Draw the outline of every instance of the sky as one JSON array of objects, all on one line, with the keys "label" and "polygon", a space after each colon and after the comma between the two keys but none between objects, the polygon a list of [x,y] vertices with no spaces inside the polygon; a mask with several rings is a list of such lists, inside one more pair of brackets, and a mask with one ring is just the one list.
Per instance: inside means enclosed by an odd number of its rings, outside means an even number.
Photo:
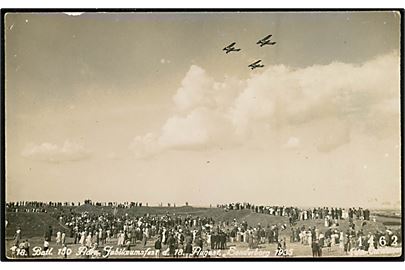
[{"label": "sky", "polygon": [[[5,18],[6,106],[6,200],[73,201],[142,201],[154,205],[164,203],[203,205],[243,201],[266,205],[395,207],[400,207],[400,17],[397,12],[293,12],[173,13],[9,13]],[[255,42],[271,33],[276,45],[260,47]],[[225,54],[221,49],[234,41],[241,51]],[[265,67],[251,70],[246,66],[260,58]]]}]

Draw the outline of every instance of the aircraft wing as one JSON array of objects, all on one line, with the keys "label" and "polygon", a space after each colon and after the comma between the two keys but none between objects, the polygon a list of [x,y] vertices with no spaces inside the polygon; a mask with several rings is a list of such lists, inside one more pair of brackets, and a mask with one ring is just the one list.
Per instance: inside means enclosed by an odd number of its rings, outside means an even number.
[{"label": "aircraft wing", "polygon": [[230,49],[237,43],[235,42],[232,43],[224,48],[229,49]]},{"label": "aircraft wing", "polygon": [[271,37],[273,36],[271,34],[262,39],[263,41],[267,40]]}]

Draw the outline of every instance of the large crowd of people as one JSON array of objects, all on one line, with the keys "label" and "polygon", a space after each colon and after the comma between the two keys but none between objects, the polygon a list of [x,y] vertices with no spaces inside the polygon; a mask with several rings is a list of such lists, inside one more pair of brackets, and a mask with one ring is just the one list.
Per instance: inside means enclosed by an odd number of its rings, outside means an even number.
[{"label": "large crowd of people", "polygon": [[28,201],[6,202],[6,212],[47,212],[47,209],[51,208],[72,207],[84,205],[101,206],[105,207],[109,207],[124,208],[122,209],[137,207],[148,206],[148,203],[136,202],[94,202],[90,200],[84,200],[84,202],[54,202],[52,201],[48,202],[32,201]]},{"label": "large crowd of people", "polygon": [[370,210],[359,207],[358,208],[352,207],[347,209],[338,207],[326,207],[304,208],[280,206],[266,206],[260,205],[260,206],[249,203],[238,203],[231,203],[223,205],[219,205],[217,206],[229,210],[238,210],[249,209],[254,212],[258,213],[271,215],[278,216],[284,216],[288,217],[291,225],[295,222],[299,220],[316,219],[326,219],[330,220],[345,219],[355,219],[370,220]]},{"label": "large crowd of people", "polygon": [[[360,208],[331,208],[325,207],[319,208],[303,209],[295,207],[273,206],[258,206],[248,203],[231,203],[217,206],[225,211],[234,211],[248,209],[256,213],[286,217],[286,223],[268,224],[250,224],[243,220],[216,220],[212,217],[201,216],[176,213],[132,215],[115,211],[98,214],[90,212],[67,211],[55,213],[60,224],[65,230],[56,230],[50,226],[46,227],[44,233],[44,251],[48,248],[51,242],[58,246],[65,247],[71,244],[89,248],[97,249],[106,245],[111,245],[128,250],[152,245],[157,250],[168,250],[169,256],[178,256],[177,250],[183,250],[185,256],[198,256],[192,250],[210,250],[227,249],[230,245],[243,244],[250,249],[260,248],[266,245],[273,245],[278,249],[287,249],[288,245],[297,244],[310,247],[313,256],[321,256],[324,248],[329,250],[339,248],[348,255],[354,250],[362,250],[370,252],[382,246],[381,237],[384,236],[384,246],[396,245],[401,239],[394,239],[391,230],[370,232],[364,232],[364,227],[370,220],[370,210]],[[35,202],[20,204],[6,204],[6,211],[17,212],[21,209],[45,209],[50,206],[54,207],[73,206],[73,204],[55,203],[44,204]],[[18,227],[14,240],[13,249],[26,249],[29,256],[29,244],[28,239],[22,241],[21,230]],[[297,221],[304,221],[310,219],[323,219],[321,226],[313,226],[297,225]],[[103,205],[118,207],[131,207],[142,206],[139,204],[124,204],[108,203]],[[347,219],[349,226],[346,231],[338,224]],[[361,225],[356,227],[355,221],[360,221]],[[94,204],[86,200],[85,204]]]}]

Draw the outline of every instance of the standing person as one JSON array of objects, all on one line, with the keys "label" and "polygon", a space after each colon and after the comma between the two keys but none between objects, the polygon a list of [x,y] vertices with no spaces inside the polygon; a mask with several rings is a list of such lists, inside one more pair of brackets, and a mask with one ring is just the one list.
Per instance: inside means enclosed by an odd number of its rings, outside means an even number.
[{"label": "standing person", "polygon": [[93,243],[97,245],[98,247],[100,242],[99,234],[97,230],[95,230],[94,233],[93,239]]},{"label": "standing person", "polygon": [[[197,238],[195,244],[198,248],[199,246],[202,252],[203,249],[203,242],[201,238],[201,236],[197,236]],[[196,256],[198,256],[198,253],[196,253]]]},{"label": "standing person", "polygon": [[86,247],[91,248],[92,246],[92,234],[90,231],[86,238],[85,243]]},{"label": "standing person", "polygon": [[146,229],[144,229],[142,235],[142,242],[143,246],[146,246],[147,240],[147,234]]},{"label": "standing person", "polygon": [[296,228],[292,227],[289,229],[291,230],[290,237],[290,243],[296,242],[295,241],[295,229]]},{"label": "standing person", "polygon": [[171,234],[170,232],[169,237],[167,240],[167,244],[169,248],[169,255],[172,257],[174,257],[175,253],[175,237],[174,239],[172,232]]},{"label": "standing person", "polygon": [[248,240],[249,234],[248,230],[243,229],[242,235],[243,237],[243,241],[244,243],[248,243]]},{"label": "standing person", "polygon": [[111,238],[111,231],[112,230],[108,229],[106,231],[106,242],[105,240],[106,244],[108,242],[110,242]]},{"label": "standing person", "polygon": [[77,244],[78,243],[80,239],[80,235],[78,231],[78,227],[76,226],[75,225],[74,232],[74,244]]},{"label": "standing person", "polygon": [[344,234],[342,230],[339,234],[339,248],[342,250],[344,250]]},{"label": "standing person", "polygon": [[61,235],[61,244],[64,245],[65,245],[66,241],[66,234],[63,232]]},{"label": "standing person", "polygon": [[212,232],[211,237],[210,235],[211,250],[212,250],[216,249],[216,245],[218,236],[216,232]]},{"label": "standing person", "polygon": [[24,243],[23,241],[23,248],[25,251],[25,256],[29,257],[30,255],[30,242],[29,244],[28,239],[25,239]]},{"label": "standing person", "polygon": [[278,226],[275,226],[274,231],[274,241],[277,243],[279,239],[279,230]]},{"label": "standing person", "polygon": [[243,238],[242,240],[243,236],[242,238],[242,233],[239,227],[238,228],[237,232],[236,236],[237,234],[236,241],[238,242],[242,242]]},{"label": "standing person", "polygon": [[45,233],[45,240],[49,242],[51,242],[51,238],[52,236],[53,230],[51,225],[50,224]]},{"label": "standing person", "polygon": [[103,244],[103,229],[101,228],[100,227],[98,232],[96,232],[97,234],[97,244],[100,245],[98,244]]},{"label": "standing person", "polygon": [[117,245],[121,247],[124,245],[125,237],[125,233],[122,231],[121,230],[118,234],[117,241]]},{"label": "standing person", "polygon": [[249,241],[248,239],[249,243],[248,241],[249,245],[249,249],[253,249],[254,245],[253,247],[254,243],[253,234],[251,230],[249,233]]},{"label": "standing person", "polygon": [[258,237],[257,242],[258,246],[260,244],[264,244],[265,242],[265,233],[264,228],[259,227],[257,231],[257,237]]},{"label": "standing person", "polygon": [[311,231],[308,231],[307,233],[307,237],[308,241],[307,239],[309,245],[313,245],[311,244],[316,240],[312,238],[312,234]]},{"label": "standing person", "polygon": [[68,250],[67,245],[65,242],[63,245],[62,251],[62,255],[65,260],[67,257]]},{"label": "standing person", "polygon": [[315,242],[318,242],[318,257],[322,257],[322,249],[323,245],[322,247],[318,241]]},{"label": "standing person", "polygon": [[14,239],[14,245],[18,247],[21,239],[21,231],[20,227],[17,227],[16,234],[15,232]]},{"label": "standing person", "polygon": [[333,233],[331,235],[331,247],[334,247],[336,244],[336,239],[338,236],[333,230]]},{"label": "standing person", "polygon": [[374,235],[370,233],[368,235],[369,237],[367,241],[368,243],[368,248],[367,252],[372,254],[374,251],[375,250],[374,245]]},{"label": "standing person", "polygon": [[61,242],[61,233],[59,230],[56,235],[56,243],[58,246]]},{"label": "standing person", "polygon": [[236,236],[236,228],[235,227],[231,230],[230,235],[230,241],[232,244],[235,240]]},{"label": "standing person", "polygon": [[154,246],[156,251],[156,257],[160,257],[160,253],[162,248],[162,244],[161,237],[160,234],[155,242]]},{"label": "standing person", "polygon": [[207,240],[206,238],[207,244],[207,246],[212,249],[211,242],[212,242],[211,239],[211,235],[212,237],[210,229],[207,234]]},{"label": "standing person", "polygon": [[49,243],[45,238],[44,243],[44,245],[43,250],[46,251],[47,251],[49,247]]},{"label": "standing person", "polygon": [[226,238],[227,234],[226,236],[225,232],[221,231],[220,235],[219,236],[220,245],[220,249],[225,249],[226,247]]},{"label": "standing person", "polygon": [[271,228],[270,229],[270,225],[267,225],[267,227],[265,233],[268,240],[269,245],[271,242],[272,244],[272,236],[273,232]]},{"label": "standing person", "polygon": [[351,248],[350,234],[351,233],[347,232],[344,240],[344,250],[346,254],[349,252],[350,252]]},{"label": "standing person", "polygon": [[166,245],[167,235],[167,231],[165,227],[164,226],[162,233],[162,244]]},{"label": "standing person", "polygon": [[325,227],[329,227],[329,216],[326,216],[324,219],[324,225]]},{"label": "standing person", "polygon": [[319,248],[322,249],[325,245],[325,240],[324,235],[325,234],[321,233],[319,235]]},{"label": "standing person", "polygon": [[[130,240],[132,245],[136,245],[136,229],[134,228],[132,228],[130,236]],[[160,234],[159,236],[161,237]],[[161,239],[160,241],[162,242]]]},{"label": "standing person", "polygon": [[11,258],[16,258],[17,256],[17,251],[18,247],[15,245],[14,245],[10,248],[11,254]]},{"label": "standing person", "polygon": [[191,237],[188,238],[187,236],[186,238],[185,253],[188,258],[192,252],[193,247],[192,246],[192,242]]},{"label": "standing person", "polygon": [[79,242],[81,246],[84,246],[85,241],[86,233],[85,231],[82,231],[80,235],[80,239]]},{"label": "standing person", "polygon": [[319,244],[318,240],[312,241],[312,245],[311,243],[313,257],[318,257],[319,255]]}]

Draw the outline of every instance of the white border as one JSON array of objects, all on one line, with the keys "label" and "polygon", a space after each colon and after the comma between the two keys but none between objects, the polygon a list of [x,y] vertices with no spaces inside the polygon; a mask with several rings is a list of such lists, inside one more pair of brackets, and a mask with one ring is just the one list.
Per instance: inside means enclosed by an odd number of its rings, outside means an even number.
[{"label": "white border", "polygon": [[[223,1],[219,0],[192,1],[180,0],[172,0],[168,1],[160,0],[143,0],[137,1],[121,0],[107,1],[103,0],[95,1],[74,0],[66,1],[44,0],[39,1],[27,0],[3,0],[0,4],[0,8],[329,8],[404,8],[405,1],[401,0],[369,1],[356,2],[352,0],[328,1],[322,0],[302,1],[294,0],[269,2],[261,0],[250,0],[246,1],[234,0]],[[133,269],[137,268],[148,270],[152,269],[173,270],[181,270],[185,269],[202,270],[221,268],[221,269],[244,270],[253,267],[258,270],[271,269],[327,270],[358,269],[365,269],[370,270],[374,269],[383,270],[396,269],[403,263],[361,262],[340,262],[336,263],[332,262],[277,262],[274,261],[270,262],[135,262],[100,262],[71,262],[67,263],[53,262],[1,262],[1,269],[25,269],[34,270],[38,269],[42,270],[49,269],[67,270],[87,268],[87,269],[108,270],[118,267],[122,269]]]}]

